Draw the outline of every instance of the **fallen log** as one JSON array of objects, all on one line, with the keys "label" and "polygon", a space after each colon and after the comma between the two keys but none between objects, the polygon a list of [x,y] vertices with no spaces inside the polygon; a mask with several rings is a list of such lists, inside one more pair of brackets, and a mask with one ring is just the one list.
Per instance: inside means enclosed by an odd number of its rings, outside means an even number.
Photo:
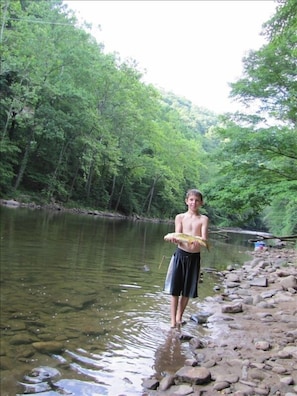
[{"label": "fallen log", "polygon": [[296,239],[297,241],[297,235],[281,236],[273,236],[258,235],[256,239],[249,239],[248,241],[252,243],[258,242],[266,240],[276,240],[279,242],[288,242],[293,241]]}]

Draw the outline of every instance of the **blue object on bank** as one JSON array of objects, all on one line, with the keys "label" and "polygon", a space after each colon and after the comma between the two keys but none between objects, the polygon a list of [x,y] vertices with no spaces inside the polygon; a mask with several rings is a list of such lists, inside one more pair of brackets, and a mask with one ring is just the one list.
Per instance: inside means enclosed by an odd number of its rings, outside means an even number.
[{"label": "blue object on bank", "polygon": [[255,247],[255,249],[263,249],[264,246],[265,248],[265,243],[262,241],[258,241],[254,243]]}]

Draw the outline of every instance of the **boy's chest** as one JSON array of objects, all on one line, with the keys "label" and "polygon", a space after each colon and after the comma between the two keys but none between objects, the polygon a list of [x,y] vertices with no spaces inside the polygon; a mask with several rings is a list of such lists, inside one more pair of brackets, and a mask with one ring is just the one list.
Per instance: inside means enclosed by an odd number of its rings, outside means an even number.
[{"label": "boy's chest", "polygon": [[202,224],[200,216],[198,216],[194,218],[184,217],[184,218],[182,222],[182,226],[183,232],[188,234],[195,235],[201,228],[201,224]]}]

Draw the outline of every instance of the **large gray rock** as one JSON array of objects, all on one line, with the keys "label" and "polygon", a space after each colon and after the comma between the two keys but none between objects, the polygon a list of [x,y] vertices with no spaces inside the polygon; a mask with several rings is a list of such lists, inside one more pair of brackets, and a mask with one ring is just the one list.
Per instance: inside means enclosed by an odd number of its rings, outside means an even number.
[{"label": "large gray rock", "polygon": [[291,275],[289,275],[281,280],[280,283],[283,289],[285,290],[292,289],[290,288],[297,290],[297,278],[295,276]]},{"label": "large gray rock", "polygon": [[185,366],[180,369],[176,372],[176,376],[178,380],[197,385],[202,384],[206,384],[210,382],[211,380],[211,373],[207,368],[203,367],[193,367]]}]

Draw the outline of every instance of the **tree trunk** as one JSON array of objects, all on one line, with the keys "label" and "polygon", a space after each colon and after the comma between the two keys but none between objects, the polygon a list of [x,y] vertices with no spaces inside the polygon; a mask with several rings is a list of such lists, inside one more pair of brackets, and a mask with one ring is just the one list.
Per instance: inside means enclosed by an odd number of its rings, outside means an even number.
[{"label": "tree trunk", "polygon": [[31,146],[31,142],[33,138],[34,132],[33,134],[33,129],[31,129],[31,132],[27,140],[27,141],[24,154],[22,159],[21,162],[17,177],[15,182],[14,189],[15,191],[18,190],[20,184],[24,175],[27,166],[30,150]]},{"label": "tree trunk", "polygon": [[73,177],[69,192],[67,198],[67,202],[70,198],[71,200],[72,194],[74,187],[78,174],[80,167],[80,163],[79,163],[76,168],[75,171],[74,177]]},{"label": "tree trunk", "polygon": [[54,185],[56,180],[57,180],[57,176],[59,172],[63,157],[67,147],[68,147],[69,142],[65,144],[63,144],[61,149],[60,152],[58,162],[56,167],[54,171],[50,181],[50,185],[48,191],[48,198],[51,199],[52,199],[54,193],[55,187]]},{"label": "tree trunk", "polygon": [[113,178],[112,184],[112,188],[109,199],[108,208],[111,209],[113,196],[114,195],[116,180],[116,175],[114,175]]},{"label": "tree trunk", "polygon": [[94,165],[93,160],[90,166],[86,187],[86,196],[87,200],[89,200],[91,188],[93,178],[94,170]]},{"label": "tree trunk", "polygon": [[153,183],[149,193],[149,200],[147,210],[147,214],[149,214],[151,209],[152,200],[154,195],[155,189],[156,184],[160,177],[161,176],[156,176],[153,181]]},{"label": "tree trunk", "polygon": [[118,210],[118,209],[120,202],[124,187],[124,183],[123,181],[121,188],[118,198],[115,208],[116,213]]}]

